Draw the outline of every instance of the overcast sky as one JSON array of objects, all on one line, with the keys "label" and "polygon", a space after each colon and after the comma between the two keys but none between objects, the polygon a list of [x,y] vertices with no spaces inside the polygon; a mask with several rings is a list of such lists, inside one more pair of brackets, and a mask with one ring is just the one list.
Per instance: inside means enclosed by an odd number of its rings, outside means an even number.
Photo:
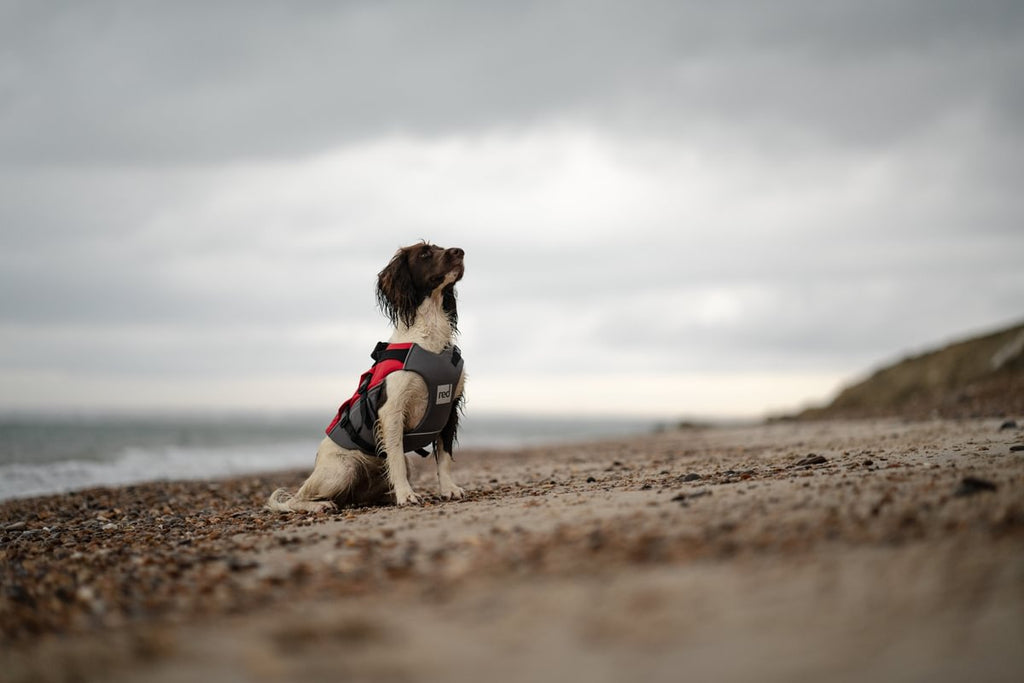
[{"label": "overcast sky", "polygon": [[0,1],[0,411],[321,410],[327,415],[350,393],[374,343],[390,333],[374,302],[375,275],[399,246],[423,239],[466,249],[467,274],[460,286],[461,344],[467,359],[469,412],[758,415],[828,398],[839,385],[901,354],[1024,319],[1024,4],[1017,0],[693,2],[42,2]]}]

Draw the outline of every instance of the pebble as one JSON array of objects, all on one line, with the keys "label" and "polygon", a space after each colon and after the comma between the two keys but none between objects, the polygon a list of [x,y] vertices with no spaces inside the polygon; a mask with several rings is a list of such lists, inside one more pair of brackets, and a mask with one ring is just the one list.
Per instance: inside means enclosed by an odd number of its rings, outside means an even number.
[{"label": "pebble", "polygon": [[1019,452],[1024,451],[1024,444],[1015,444],[1010,447],[1010,451],[1013,452]]},{"label": "pebble", "polygon": [[711,495],[711,491],[708,489],[702,489],[688,493],[679,493],[670,500],[676,502],[684,502],[690,499]]},{"label": "pebble", "polygon": [[997,490],[997,485],[990,481],[976,477],[968,476],[963,478],[953,495],[959,497],[969,496],[983,492],[993,492]]},{"label": "pebble", "polygon": [[697,481],[702,479],[702,475],[692,472],[685,475],[682,480],[685,482]]},{"label": "pebble", "polygon": [[794,464],[794,466],[808,466],[827,463],[828,459],[823,456],[811,453],[806,456]]},{"label": "pebble", "polygon": [[1010,419],[1003,422],[1000,426],[1000,431],[1011,429],[1017,429],[1019,424],[1014,420]]}]

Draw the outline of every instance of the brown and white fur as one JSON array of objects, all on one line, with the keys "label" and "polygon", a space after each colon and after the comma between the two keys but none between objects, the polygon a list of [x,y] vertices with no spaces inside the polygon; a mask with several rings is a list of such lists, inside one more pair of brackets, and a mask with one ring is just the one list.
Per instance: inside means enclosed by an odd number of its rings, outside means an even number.
[{"label": "brown and white fur", "polygon": [[[377,441],[386,454],[386,459],[343,448],[325,437],[318,448],[313,472],[294,495],[280,488],[269,497],[267,507],[279,511],[328,511],[347,504],[367,504],[391,501],[399,505],[416,504],[420,501],[410,484],[403,446],[404,431],[418,425],[427,409],[427,386],[417,373],[403,370],[391,373],[385,379],[384,395],[375,427]],[[380,307],[395,326],[390,343],[412,342],[437,354],[453,342],[458,328],[454,285],[464,274],[464,250],[456,248],[445,249],[425,242],[399,249],[389,263],[378,275],[377,296]],[[451,473],[452,450],[457,431],[465,378],[463,373],[456,385],[452,415],[433,447],[440,494],[446,499],[462,499],[465,491],[454,483]]]}]

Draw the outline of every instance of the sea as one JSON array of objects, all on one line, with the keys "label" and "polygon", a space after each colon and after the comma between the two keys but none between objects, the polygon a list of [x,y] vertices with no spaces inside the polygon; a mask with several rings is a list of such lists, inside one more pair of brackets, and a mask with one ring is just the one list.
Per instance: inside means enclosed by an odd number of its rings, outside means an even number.
[{"label": "sea", "polygon": [[[72,491],[97,486],[122,485],[150,481],[216,478],[295,468],[310,468],[330,415],[282,415],[162,416],[119,417],[99,416],[16,416],[0,417],[0,500]],[[647,433],[663,427],[654,420],[465,415],[460,424],[459,448],[510,449]]]}]

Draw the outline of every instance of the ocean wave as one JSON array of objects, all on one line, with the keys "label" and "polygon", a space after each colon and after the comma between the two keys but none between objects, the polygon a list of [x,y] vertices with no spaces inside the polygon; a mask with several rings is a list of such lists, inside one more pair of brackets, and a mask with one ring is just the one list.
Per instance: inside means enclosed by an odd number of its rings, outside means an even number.
[{"label": "ocean wave", "polygon": [[312,467],[316,445],[308,442],[283,443],[209,448],[198,448],[169,446],[155,449],[125,448],[110,460],[71,460],[43,463],[12,463],[0,466],[0,500],[65,492],[99,486],[122,485],[151,481],[200,479],[231,476],[299,467]]}]

